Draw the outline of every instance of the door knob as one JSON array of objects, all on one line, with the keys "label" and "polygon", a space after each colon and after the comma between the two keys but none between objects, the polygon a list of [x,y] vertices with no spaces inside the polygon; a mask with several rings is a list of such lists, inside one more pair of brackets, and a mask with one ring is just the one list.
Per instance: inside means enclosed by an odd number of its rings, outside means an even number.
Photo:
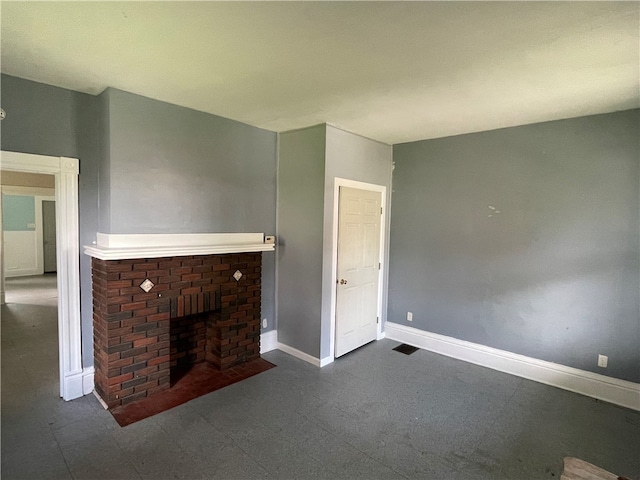
[{"label": "door knob", "polygon": [[340,282],[340,284],[345,285],[347,284],[347,280],[343,279],[341,279]]}]

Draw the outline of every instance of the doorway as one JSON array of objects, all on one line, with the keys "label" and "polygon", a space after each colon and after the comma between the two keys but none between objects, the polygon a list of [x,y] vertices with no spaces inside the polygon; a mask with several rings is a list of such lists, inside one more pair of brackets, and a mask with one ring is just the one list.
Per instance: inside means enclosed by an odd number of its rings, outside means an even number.
[{"label": "doorway", "polygon": [[[2,171],[48,174],[55,176],[55,185],[57,254],[58,335],[60,394],[65,400],[71,400],[91,392],[93,388],[93,366],[83,370],[81,352],[80,290],[79,270],[78,194],[79,160],[71,158],[46,156],[2,151],[1,156]],[[5,278],[4,243],[2,241],[0,273],[0,299],[4,304]]]},{"label": "doorway", "polygon": [[43,258],[43,267],[44,273],[53,273],[57,271],[57,266],[56,253],[57,249],[56,244],[56,230],[55,207],[55,201],[43,200],[42,203],[42,208]]},{"label": "doorway", "polygon": [[332,352],[335,359],[381,336],[380,314],[381,310],[382,267],[384,230],[384,209],[385,187],[341,179],[336,179],[336,204],[337,210],[334,223],[335,267],[336,276],[334,312],[333,319],[333,341]]}]

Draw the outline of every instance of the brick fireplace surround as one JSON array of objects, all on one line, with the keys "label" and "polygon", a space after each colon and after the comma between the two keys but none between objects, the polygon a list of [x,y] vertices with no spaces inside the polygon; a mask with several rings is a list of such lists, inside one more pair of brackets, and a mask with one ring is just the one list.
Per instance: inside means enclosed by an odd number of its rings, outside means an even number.
[{"label": "brick fireplace surround", "polygon": [[[95,390],[110,409],[133,402],[169,389],[174,379],[191,366],[205,361],[222,370],[260,357],[261,252],[234,253],[199,255],[183,255],[149,258],[105,259],[92,257]],[[139,286],[148,278],[154,285],[147,293]]]}]

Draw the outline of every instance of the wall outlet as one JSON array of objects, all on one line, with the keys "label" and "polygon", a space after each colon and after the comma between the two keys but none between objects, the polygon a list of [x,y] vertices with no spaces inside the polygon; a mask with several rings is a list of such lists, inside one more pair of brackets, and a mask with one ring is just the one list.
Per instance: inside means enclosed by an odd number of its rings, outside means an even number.
[{"label": "wall outlet", "polygon": [[599,354],[598,357],[598,366],[604,368],[606,368],[608,364],[608,356],[603,355]]},{"label": "wall outlet", "polygon": [[412,312],[407,312],[407,321],[411,321],[413,320],[413,316]]},{"label": "wall outlet", "polygon": [[262,321],[262,328],[267,328],[268,322],[266,318],[265,317]]}]

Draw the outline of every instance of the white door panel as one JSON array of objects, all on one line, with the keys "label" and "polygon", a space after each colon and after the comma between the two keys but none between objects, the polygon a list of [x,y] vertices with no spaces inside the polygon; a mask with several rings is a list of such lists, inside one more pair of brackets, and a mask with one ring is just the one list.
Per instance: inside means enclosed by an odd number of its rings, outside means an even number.
[{"label": "white door panel", "polygon": [[382,196],[380,192],[344,187],[340,187],[338,239],[338,250],[336,312],[335,356],[338,357],[375,339],[377,335],[377,315],[380,249],[381,209]]}]

